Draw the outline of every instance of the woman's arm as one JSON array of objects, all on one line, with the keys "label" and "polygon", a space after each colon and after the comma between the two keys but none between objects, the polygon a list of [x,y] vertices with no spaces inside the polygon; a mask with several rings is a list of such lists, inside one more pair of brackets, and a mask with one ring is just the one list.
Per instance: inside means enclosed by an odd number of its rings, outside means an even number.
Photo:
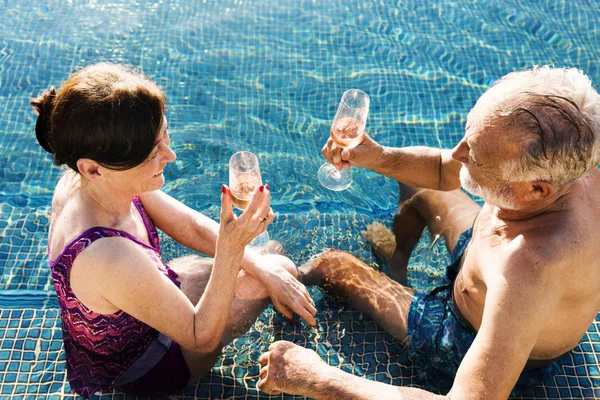
[{"label": "woman's arm", "polygon": [[[155,191],[142,194],[140,198],[155,225],[172,238],[187,247],[200,252],[209,256],[215,256],[215,246],[219,224],[208,217],[194,210],[161,191]],[[311,297],[304,285],[281,266],[272,263],[272,259],[268,259],[250,250],[244,249],[241,266],[244,270],[264,284],[276,308],[289,319],[293,319],[292,312],[301,316],[312,326],[317,325],[314,317],[316,313]],[[269,210],[265,215],[273,218],[273,213]],[[265,188],[265,193],[270,197],[270,190]]]},{"label": "woman's arm", "polygon": [[212,257],[214,257],[216,249],[216,244],[219,231],[219,223],[187,206],[164,192],[159,190],[151,192],[147,192],[140,195],[140,199],[145,209],[148,213],[156,227],[160,229],[176,241],[189,248]]},{"label": "woman's arm", "polygon": [[184,294],[165,276],[156,267],[155,263],[140,246],[129,240],[122,238],[107,238],[97,241],[84,250],[76,260],[73,267],[79,269],[79,274],[85,273],[91,289],[111,304],[165,334],[184,347],[199,352],[210,352],[218,348],[227,323],[234,296],[234,292],[244,247],[257,235],[266,229],[271,220],[261,223],[258,219],[270,210],[268,198],[261,192],[256,193],[247,210],[239,217],[235,217],[232,210],[232,203],[229,191],[225,190],[222,196],[221,222],[217,242],[213,270],[205,291],[196,305],[192,304]]}]

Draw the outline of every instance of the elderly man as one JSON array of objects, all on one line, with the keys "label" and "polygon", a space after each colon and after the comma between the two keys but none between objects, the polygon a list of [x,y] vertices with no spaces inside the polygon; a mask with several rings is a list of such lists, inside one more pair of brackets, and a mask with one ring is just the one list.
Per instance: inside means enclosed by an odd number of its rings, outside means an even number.
[{"label": "elderly man", "polygon": [[[422,188],[403,204],[396,220],[396,255],[387,254],[393,274],[402,277],[411,246],[426,223],[432,232],[444,235],[453,263],[447,268],[448,284],[423,295],[372,269],[346,252],[329,251],[302,268],[306,283],[322,282],[327,289],[348,299],[399,340],[408,340],[410,357],[425,377],[425,390],[392,386],[357,377],[325,364],[316,353],[287,342],[276,342],[259,358],[262,366],[259,387],[267,393],[285,392],[320,399],[502,399],[531,388],[561,370],[564,355],[576,346],[600,310],[600,238],[595,224],[600,220],[600,145],[600,98],[588,78],[578,70],[543,67],[508,74],[484,93],[468,116],[465,136],[452,151],[420,147],[400,148],[383,147],[368,137],[357,148],[341,150],[330,140],[323,149],[324,156],[338,168],[365,167],[411,186]],[[457,188],[461,187],[486,201],[481,208]],[[405,197],[409,188],[403,186],[401,190]]]}]

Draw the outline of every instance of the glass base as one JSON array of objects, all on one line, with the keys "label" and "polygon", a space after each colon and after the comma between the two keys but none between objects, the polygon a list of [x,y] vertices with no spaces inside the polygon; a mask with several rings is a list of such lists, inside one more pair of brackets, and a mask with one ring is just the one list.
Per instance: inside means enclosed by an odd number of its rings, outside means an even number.
[{"label": "glass base", "polygon": [[331,190],[335,191],[339,191],[344,190],[349,187],[352,182],[352,176],[351,171],[347,169],[343,169],[339,172],[332,164],[326,163],[321,166],[318,172],[318,178],[320,183],[325,187]]},{"label": "glass base", "polygon": [[267,231],[265,231],[253,239],[247,246],[249,248],[255,251],[259,252],[263,250],[267,245],[270,239],[270,237]]}]

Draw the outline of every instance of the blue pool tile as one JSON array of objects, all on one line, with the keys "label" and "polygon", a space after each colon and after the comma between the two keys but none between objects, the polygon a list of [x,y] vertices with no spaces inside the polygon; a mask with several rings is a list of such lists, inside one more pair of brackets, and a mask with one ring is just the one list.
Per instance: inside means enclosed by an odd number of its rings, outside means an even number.
[{"label": "blue pool tile", "polygon": [[[26,393],[27,387],[28,386],[24,385],[20,384],[22,385],[16,385],[13,393],[14,395],[18,395]],[[24,398],[24,396],[15,396],[15,400],[17,398]]]},{"label": "blue pool tile", "polygon": [[[371,251],[358,233],[370,220],[390,220],[396,208],[396,183],[357,169],[353,186],[343,194],[321,189],[313,177],[322,160],[318,155],[342,90],[350,85],[363,87],[373,96],[369,128],[384,145],[452,145],[460,138],[469,108],[494,79],[508,71],[543,62],[560,62],[583,67],[600,83],[596,22],[600,17],[595,2],[540,2],[528,7],[527,2],[461,1],[377,2],[295,2],[287,0],[196,2],[119,2],[122,12],[110,7],[118,2],[76,2],[49,1],[45,3],[9,1],[10,9],[1,1],[0,10],[9,15],[0,26],[0,80],[15,84],[0,86],[4,119],[0,132],[0,281],[3,289],[53,291],[45,252],[51,191],[61,172],[39,148],[31,134],[36,118],[24,104],[32,94],[63,80],[69,71],[102,58],[138,65],[161,82],[169,96],[169,114],[174,127],[180,165],[164,170],[169,182],[165,189],[177,197],[187,196],[187,204],[218,217],[212,194],[227,179],[226,158],[235,148],[251,146],[262,154],[265,178],[274,183],[274,208],[279,214],[270,231],[285,244],[293,260],[304,260],[324,247],[342,247],[373,263]],[[273,310],[265,311],[271,331],[263,341],[286,338],[320,350],[324,359],[376,379],[401,376],[409,383],[419,374],[406,365],[389,364],[395,344],[371,322],[327,298],[319,309],[325,331],[335,322],[346,327],[345,337],[338,338],[332,329],[321,335],[332,345],[318,345],[300,328],[277,325]],[[0,346],[0,373],[6,373],[13,362],[31,366],[16,379],[34,378],[27,391],[31,399],[60,398],[65,368],[57,310],[40,309],[19,311],[0,310],[0,339],[17,339],[9,350]],[[227,360],[199,385],[185,389],[186,398],[264,398],[254,388],[258,367],[241,368],[237,362],[252,362],[245,338],[226,349]],[[587,396],[598,383],[580,378],[579,373],[596,374],[600,344],[597,325],[592,325],[585,355],[576,355],[557,389],[549,383],[535,392],[536,398],[569,399],[575,396],[569,385],[581,385],[580,396]],[[19,383],[4,396],[5,382],[1,377],[3,397],[23,394],[24,387]],[[165,260],[179,254],[181,248],[167,242]],[[80,42],[72,37],[73,30],[90,21],[99,22],[79,30]],[[40,335],[42,352],[37,363],[34,350]],[[95,398],[122,399],[134,397],[109,394]],[[360,10],[343,11],[347,4],[360,6]],[[66,400],[75,399],[66,383]],[[200,183],[190,198],[190,183]],[[342,61],[349,56],[355,61],[351,67]],[[42,383],[48,372],[53,378]],[[245,369],[253,380],[246,381]]]},{"label": "blue pool tile", "polygon": [[4,340],[1,345],[0,347],[3,349],[12,349],[14,345],[14,340]]}]

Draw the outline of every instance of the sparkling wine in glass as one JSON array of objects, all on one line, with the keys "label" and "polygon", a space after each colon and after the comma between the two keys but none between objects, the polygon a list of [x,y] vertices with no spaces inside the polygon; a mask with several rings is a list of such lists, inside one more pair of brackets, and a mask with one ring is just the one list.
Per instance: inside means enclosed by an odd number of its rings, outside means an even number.
[{"label": "sparkling wine in glass", "polygon": [[[358,89],[349,89],[343,95],[330,130],[330,136],[339,147],[346,148],[353,148],[362,142],[369,110],[370,98],[366,93]],[[318,178],[320,183],[330,190],[339,191],[346,189],[352,183],[352,175],[350,170],[343,169],[338,171],[333,164],[327,163],[322,165],[318,172]]]},{"label": "sparkling wine in glass", "polygon": [[[245,151],[236,152],[230,159],[229,164],[229,185],[232,195],[233,205],[240,210],[245,210],[249,204],[253,194],[256,188],[262,185],[262,180],[257,156],[251,152]],[[265,231],[253,239],[248,246],[258,251],[264,249],[268,243],[269,239],[269,233]]]}]

